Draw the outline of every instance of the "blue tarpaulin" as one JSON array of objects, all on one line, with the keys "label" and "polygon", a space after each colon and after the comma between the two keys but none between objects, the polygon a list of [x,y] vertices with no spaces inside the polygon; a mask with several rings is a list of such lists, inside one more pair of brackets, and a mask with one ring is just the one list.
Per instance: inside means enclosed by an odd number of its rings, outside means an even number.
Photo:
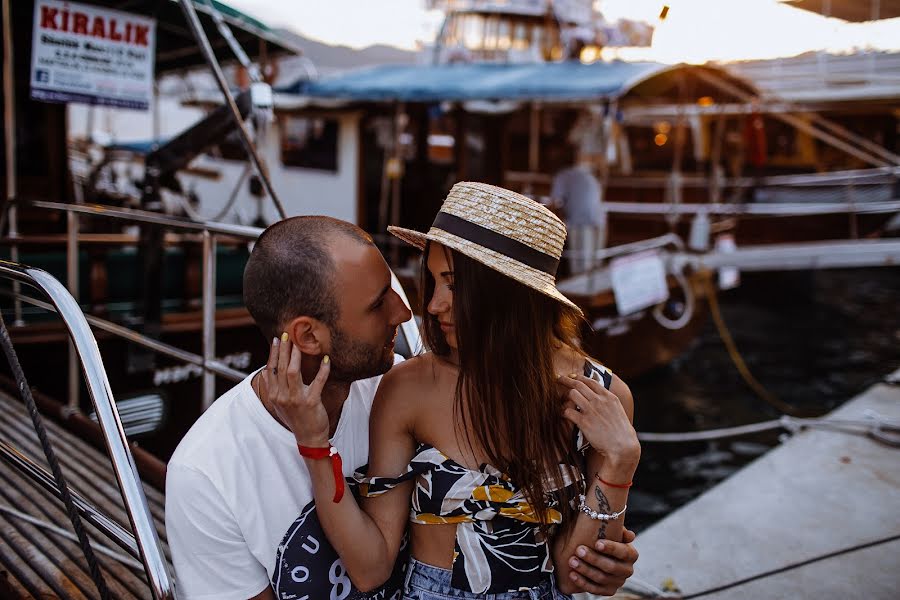
[{"label": "blue tarpaulin", "polygon": [[622,96],[639,83],[666,71],[683,67],[644,62],[602,62],[583,64],[577,61],[547,63],[505,64],[386,65],[333,76],[316,81],[299,81],[278,91],[282,93],[303,95],[308,97],[366,101],[428,102],[482,100],[589,101]]},{"label": "blue tarpaulin", "polygon": [[157,147],[171,141],[167,138],[156,141],[150,140],[144,140],[128,142],[112,143],[105,146],[106,149],[112,151],[124,151],[144,155],[148,154]]}]

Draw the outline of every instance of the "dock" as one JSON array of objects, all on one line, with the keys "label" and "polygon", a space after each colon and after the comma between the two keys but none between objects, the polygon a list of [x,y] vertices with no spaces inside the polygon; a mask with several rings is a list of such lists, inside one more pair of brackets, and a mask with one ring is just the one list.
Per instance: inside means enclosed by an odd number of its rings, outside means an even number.
[{"label": "dock", "polygon": [[[819,428],[801,431],[748,466],[638,535],[635,545],[640,553],[634,575],[615,598],[704,598],[723,600],[750,598],[865,598],[869,600],[896,598],[900,584],[900,448],[874,440],[869,436]],[[879,419],[894,423],[900,422],[900,369],[829,414],[828,418],[851,420]],[[664,588],[671,591],[665,595],[657,593]]]}]

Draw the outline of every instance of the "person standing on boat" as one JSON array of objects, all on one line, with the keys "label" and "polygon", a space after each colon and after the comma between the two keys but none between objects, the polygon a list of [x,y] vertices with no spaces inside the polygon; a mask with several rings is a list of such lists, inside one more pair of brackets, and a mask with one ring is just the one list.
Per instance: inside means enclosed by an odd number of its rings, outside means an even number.
[{"label": "person standing on boat", "polygon": [[[320,524],[311,479],[292,433],[261,400],[268,393],[261,368],[219,398],[197,421],[178,446],[168,464],[166,488],[166,526],[179,595],[183,598],[244,599],[248,598],[385,599],[398,597],[403,559],[399,560],[390,580],[376,590],[364,593],[354,587],[338,554],[327,539]],[[270,226],[259,238],[244,272],[244,303],[273,348],[287,342],[305,354],[299,369],[304,380],[311,383],[328,355],[331,373],[320,394],[328,416],[329,439],[343,463],[331,458],[341,475],[350,476],[368,462],[369,415],[380,378],[399,358],[394,355],[393,343],[399,324],[411,318],[409,310],[390,286],[390,270],[368,234],[352,224],[326,217],[293,217]],[[631,544],[606,541],[594,547],[579,547],[570,561],[576,585],[587,592],[610,595],[631,575],[638,554]],[[622,542],[630,542],[634,535],[628,532]]]},{"label": "person standing on boat", "polygon": [[594,267],[596,251],[606,246],[606,214],[602,206],[602,186],[594,175],[591,162],[583,158],[574,165],[564,169],[555,175],[552,182],[551,197],[553,205],[561,210],[568,233],[569,273],[575,275],[589,271]]}]

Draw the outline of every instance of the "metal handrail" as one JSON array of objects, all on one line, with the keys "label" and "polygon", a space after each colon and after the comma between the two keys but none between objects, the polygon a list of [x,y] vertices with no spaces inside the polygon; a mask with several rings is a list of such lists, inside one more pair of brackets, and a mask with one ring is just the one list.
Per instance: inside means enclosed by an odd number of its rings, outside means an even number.
[{"label": "metal handrail", "polygon": [[[239,382],[246,377],[247,373],[231,367],[219,360],[205,361],[202,356],[176,347],[139,333],[116,323],[91,315],[84,315],[90,325],[156,352],[174,359],[206,369],[211,372],[235,383]],[[9,296],[19,299],[26,303],[44,310],[55,312],[55,308],[52,304],[21,294],[17,295],[0,290],[0,295]]]},{"label": "metal handrail", "polygon": [[[103,533],[120,547],[135,558],[140,558],[140,553],[133,534],[93,505],[74,490],[69,491],[76,509],[82,518]],[[62,501],[62,494],[52,474],[7,443],[0,441],[0,457],[58,499]]]},{"label": "metal handrail", "polygon": [[28,204],[35,207],[128,220],[136,222],[161,225],[171,228],[199,232],[208,231],[212,233],[232,236],[247,240],[256,240],[263,231],[263,228],[214,222],[209,221],[199,222],[184,218],[170,216],[150,211],[117,207],[97,204],[73,204],[45,201],[33,201]]},{"label": "metal handrail", "polygon": [[175,598],[173,582],[167,566],[133,457],[116,408],[110,384],[103,365],[98,346],[85,317],[76,301],[60,282],[43,270],[0,260],[0,275],[34,287],[48,297],[60,315],[69,332],[80,359],[87,387],[110,457],[117,481],[151,589],[154,599]]}]

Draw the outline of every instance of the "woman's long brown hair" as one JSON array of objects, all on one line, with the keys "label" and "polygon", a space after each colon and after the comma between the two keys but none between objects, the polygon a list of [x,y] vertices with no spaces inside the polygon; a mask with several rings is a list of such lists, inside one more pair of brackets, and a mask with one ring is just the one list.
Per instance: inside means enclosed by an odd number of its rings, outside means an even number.
[{"label": "woman's long brown hair", "polygon": [[[561,390],[557,387],[553,360],[554,348],[561,342],[578,349],[578,315],[576,311],[478,262],[450,249],[446,249],[453,272],[453,315],[458,349],[459,369],[454,410],[457,424],[462,427],[469,449],[482,449],[492,465],[507,475],[524,493],[540,522],[542,532],[546,537],[548,508],[547,483],[561,492],[564,487],[559,464],[580,465],[581,461],[574,446],[571,427],[562,416]],[[437,355],[446,356],[450,351],[436,318],[426,311],[434,293],[435,281],[425,266],[433,246],[429,244],[424,253],[422,274],[424,339],[427,346]],[[571,523],[572,509],[563,494],[558,509],[563,513],[563,523]]]}]

